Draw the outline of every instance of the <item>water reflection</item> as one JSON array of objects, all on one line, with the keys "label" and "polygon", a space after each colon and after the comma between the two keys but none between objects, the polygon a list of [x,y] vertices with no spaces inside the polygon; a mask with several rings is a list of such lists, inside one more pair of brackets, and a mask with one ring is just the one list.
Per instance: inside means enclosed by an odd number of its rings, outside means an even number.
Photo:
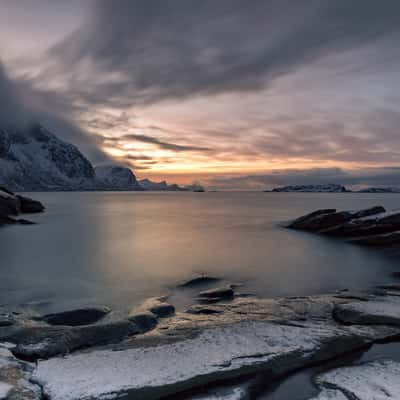
[{"label": "water reflection", "polygon": [[299,295],[324,292],[340,288],[358,288],[382,282],[392,272],[397,270],[395,260],[375,251],[352,246],[339,241],[287,230],[278,225],[284,221],[320,207],[358,208],[381,204],[390,209],[397,208],[398,199],[397,195],[229,193],[42,193],[32,195],[45,203],[48,209],[45,214],[33,216],[41,225],[12,227],[0,230],[0,251],[1,255],[0,276],[0,302],[7,303],[39,302],[48,308],[53,304],[70,306],[80,304],[105,303],[114,307],[129,307],[144,298],[170,291],[179,281],[198,273],[207,273],[246,284],[245,290],[264,296]]}]

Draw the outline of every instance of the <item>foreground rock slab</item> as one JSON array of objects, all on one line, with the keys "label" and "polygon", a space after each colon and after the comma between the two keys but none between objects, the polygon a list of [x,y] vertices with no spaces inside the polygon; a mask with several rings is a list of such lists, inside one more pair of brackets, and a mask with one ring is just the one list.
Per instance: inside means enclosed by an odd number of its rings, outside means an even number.
[{"label": "foreground rock slab", "polygon": [[329,342],[340,343],[340,351],[364,345],[364,339],[349,332],[341,332],[325,328],[317,324],[304,327],[278,325],[265,322],[254,322],[249,321],[204,331],[195,338],[164,345],[146,348],[134,348],[121,351],[104,350],[45,361],[39,361],[37,368],[33,375],[33,380],[42,386],[45,394],[53,400],[67,400],[90,399],[126,393],[141,399],[158,399],[188,389],[222,379],[230,379],[263,370],[270,370],[270,377],[287,372],[306,363],[329,354],[333,350],[326,347]]},{"label": "foreground rock slab", "polygon": [[364,301],[354,302],[347,304],[337,304],[334,309],[333,314],[336,319],[343,323],[350,324],[358,324],[371,325],[375,324],[384,325],[393,325],[400,326],[400,297],[394,296],[386,296],[379,299],[379,296],[376,300],[367,302]]},{"label": "foreground rock slab", "polygon": [[[268,299],[240,298],[228,303],[207,306],[211,314],[178,313],[168,319],[162,319],[154,330],[144,335],[129,339],[115,346],[90,350],[47,360],[39,360],[31,379],[43,388],[44,394],[52,400],[82,400],[117,397],[126,395],[143,400],[153,400],[217,382],[247,376],[261,372],[266,381],[278,378],[290,372],[367,346],[376,341],[391,339],[400,334],[400,327],[388,325],[344,325],[334,319],[331,312],[339,305],[350,305],[360,301],[333,295],[294,298]],[[373,308],[382,301],[391,304],[391,296],[382,295],[377,296],[366,293],[365,300]]]},{"label": "foreground rock slab", "polygon": [[400,399],[400,363],[390,360],[379,360],[368,363],[349,367],[335,369],[317,377],[316,382],[321,389],[321,393],[313,400],[387,400]]},{"label": "foreground rock slab", "polygon": [[30,379],[33,368],[33,365],[17,360],[10,351],[7,346],[0,345],[0,399],[15,400],[38,400],[42,399],[42,393],[40,387],[31,383]]}]

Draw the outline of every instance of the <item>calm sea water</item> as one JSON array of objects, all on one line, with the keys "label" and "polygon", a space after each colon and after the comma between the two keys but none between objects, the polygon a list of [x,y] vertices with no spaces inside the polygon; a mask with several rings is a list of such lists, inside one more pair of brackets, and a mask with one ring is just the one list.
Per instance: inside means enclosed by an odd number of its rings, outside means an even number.
[{"label": "calm sea water", "polygon": [[204,273],[220,277],[230,282],[244,283],[240,290],[263,296],[301,295],[320,293],[343,288],[362,288],[390,280],[391,272],[400,270],[396,259],[375,250],[362,248],[336,240],[285,229],[280,225],[290,219],[319,208],[357,209],[377,205],[393,209],[400,207],[400,196],[388,194],[305,194],[240,192],[194,193],[37,193],[29,195],[42,201],[48,208],[44,214],[31,216],[39,225],[8,227],[0,230],[0,304],[35,304],[46,311],[61,308],[87,304],[106,304],[116,308],[128,308],[148,297],[172,292],[177,303],[183,307],[191,302],[195,291],[175,289],[178,283],[197,274]]}]

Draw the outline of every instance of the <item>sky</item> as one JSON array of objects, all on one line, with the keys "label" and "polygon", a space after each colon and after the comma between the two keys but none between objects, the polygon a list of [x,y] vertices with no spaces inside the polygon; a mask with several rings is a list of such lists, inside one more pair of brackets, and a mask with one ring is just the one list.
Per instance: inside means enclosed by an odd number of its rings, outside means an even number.
[{"label": "sky", "polygon": [[114,163],[129,166],[138,177],[182,183],[198,182],[215,189],[264,189],[287,184],[340,183],[354,187],[400,185],[400,2],[395,0],[224,0],[0,0],[0,119],[8,124],[37,119],[57,135],[77,145],[94,164]]}]

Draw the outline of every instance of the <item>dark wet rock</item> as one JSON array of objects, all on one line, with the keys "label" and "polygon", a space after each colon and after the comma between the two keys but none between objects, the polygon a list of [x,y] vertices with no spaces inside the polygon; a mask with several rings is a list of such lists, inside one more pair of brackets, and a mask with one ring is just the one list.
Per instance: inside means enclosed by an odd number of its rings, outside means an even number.
[{"label": "dark wet rock", "polygon": [[175,307],[172,305],[168,303],[164,302],[160,302],[160,303],[153,306],[148,310],[160,318],[162,318],[169,317],[175,313]]},{"label": "dark wet rock", "polygon": [[175,307],[172,305],[166,302],[167,297],[156,297],[154,298],[150,298],[146,300],[138,307],[131,311],[130,315],[132,315],[149,312],[153,313],[156,317],[163,318],[172,316],[175,312]]},{"label": "dark wet rock", "polygon": [[179,285],[179,287],[195,287],[207,284],[211,284],[220,281],[220,278],[204,275],[202,275],[189,280],[184,282]]},{"label": "dark wet rock", "polygon": [[383,284],[385,285],[380,285],[376,287],[379,289],[394,291],[400,291],[400,284]]},{"label": "dark wet rock", "polygon": [[15,323],[15,319],[12,315],[8,315],[8,314],[6,315],[0,315],[0,327],[9,326],[14,325]]},{"label": "dark wet rock", "polygon": [[198,296],[200,297],[198,298],[208,301],[216,301],[228,299],[232,299],[234,296],[234,291],[231,286],[227,286],[225,287],[221,287],[204,291],[200,292]]},{"label": "dark wet rock", "polygon": [[17,223],[21,225],[35,225],[36,223],[32,221],[25,219],[17,219],[16,222]]},{"label": "dark wet rock", "polygon": [[16,344],[12,351],[15,356],[21,359],[30,361],[40,359],[46,359],[58,355],[66,354],[78,349],[114,343],[118,342],[129,336],[140,332],[137,325],[128,320],[122,320],[106,324],[102,324],[77,327],[48,327],[42,326],[22,327],[11,334],[2,338],[2,340]]},{"label": "dark wet rock", "polygon": [[41,319],[47,323],[51,325],[58,325],[73,326],[88,325],[97,322],[107,315],[111,310],[107,307],[92,307],[72,310],[55,313],[44,315]]},{"label": "dark wet rock", "polygon": [[128,319],[137,326],[138,330],[140,333],[144,333],[149,331],[155,328],[158,322],[158,320],[154,313],[148,312],[144,312],[146,313],[142,313],[134,314],[129,316]]},{"label": "dark wet rock", "polygon": [[392,277],[396,279],[400,279],[400,271],[394,271],[396,272],[392,272],[391,275]]},{"label": "dark wet rock", "polygon": [[294,229],[306,230],[311,228],[313,225],[316,218],[336,213],[336,209],[321,209],[308,214],[298,218],[291,223],[288,227]]},{"label": "dark wet rock", "polygon": [[383,207],[378,206],[359,211],[352,211],[332,212],[332,210],[320,210],[299,218],[291,223],[288,227],[292,229],[304,230],[331,236],[346,238],[351,243],[368,246],[383,247],[400,246],[400,212],[386,212]]},{"label": "dark wet rock", "polygon": [[26,225],[34,223],[25,219],[15,219],[14,217],[21,213],[32,212],[36,212],[43,211],[44,209],[43,205],[39,202],[22,196],[16,195],[13,193],[2,187],[0,187],[0,225],[8,225],[17,224]]},{"label": "dark wet rock", "polygon": [[395,231],[397,232],[393,232],[379,235],[375,235],[352,239],[351,242],[355,244],[374,247],[375,246],[391,246],[400,244],[400,231]]},{"label": "dark wet rock", "polygon": [[20,202],[15,196],[0,190],[0,215],[6,216],[11,215],[18,215],[20,212]]},{"label": "dark wet rock", "polygon": [[292,222],[288,228],[318,232],[322,231],[326,232],[330,229],[329,233],[333,234],[334,231],[343,225],[353,220],[375,215],[385,212],[383,207],[378,206],[355,212],[353,211],[345,211],[335,212],[337,211],[332,209],[324,210],[319,210],[315,212],[299,218]]},{"label": "dark wet rock", "polygon": [[18,195],[17,196],[18,200],[19,198],[20,204],[20,212],[23,213],[38,213],[42,212],[46,209],[45,208],[41,202],[33,199]]}]

